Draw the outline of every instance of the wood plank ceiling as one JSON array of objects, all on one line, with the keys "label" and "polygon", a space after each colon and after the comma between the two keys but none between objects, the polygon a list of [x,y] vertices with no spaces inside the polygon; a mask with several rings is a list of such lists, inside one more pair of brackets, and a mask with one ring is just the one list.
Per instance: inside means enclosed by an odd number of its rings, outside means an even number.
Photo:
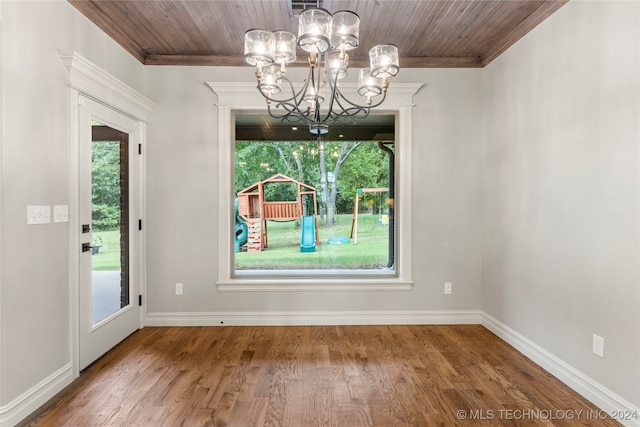
[{"label": "wood plank ceiling", "polygon": [[[368,49],[380,43],[393,43],[399,47],[401,68],[451,67],[484,67],[569,0],[369,0],[323,0],[320,5],[329,11],[352,10],[360,16],[360,47],[351,53],[350,66],[361,67],[367,64]],[[67,0],[142,63],[147,65],[242,66],[244,32],[248,29],[257,28],[273,30],[284,29],[297,34],[298,17],[291,10],[290,0],[238,0],[234,1],[162,0]],[[300,54],[298,60],[299,65],[306,65],[306,56]]]}]

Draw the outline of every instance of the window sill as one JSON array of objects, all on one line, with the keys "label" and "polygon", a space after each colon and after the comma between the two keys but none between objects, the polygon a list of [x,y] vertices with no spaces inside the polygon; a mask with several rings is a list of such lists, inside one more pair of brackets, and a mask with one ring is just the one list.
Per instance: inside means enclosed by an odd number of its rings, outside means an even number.
[{"label": "window sill", "polygon": [[318,277],[307,279],[293,278],[269,279],[248,279],[244,278],[232,279],[217,282],[218,291],[223,292],[281,292],[292,291],[299,292],[303,291],[312,292],[340,292],[363,291],[408,291],[412,290],[413,282],[396,278],[374,279],[376,278],[344,279],[323,279]]}]

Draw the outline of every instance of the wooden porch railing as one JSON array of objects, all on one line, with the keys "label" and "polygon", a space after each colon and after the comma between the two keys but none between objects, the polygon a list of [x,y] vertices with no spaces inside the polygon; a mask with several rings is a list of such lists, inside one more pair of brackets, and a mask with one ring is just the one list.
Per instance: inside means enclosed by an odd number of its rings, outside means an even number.
[{"label": "wooden porch railing", "polygon": [[264,202],[264,219],[271,220],[289,220],[298,219],[300,216],[299,202],[295,201],[287,201],[285,202]]}]

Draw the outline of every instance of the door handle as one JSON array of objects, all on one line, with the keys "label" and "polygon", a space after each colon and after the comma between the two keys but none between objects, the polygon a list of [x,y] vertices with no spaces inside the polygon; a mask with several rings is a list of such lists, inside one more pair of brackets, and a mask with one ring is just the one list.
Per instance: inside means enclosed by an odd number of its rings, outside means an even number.
[{"label": "door handle", "polygon": [[86,243],[82,243],[82,252],[87,252],[91,250],[92,246],[88,242]]}]

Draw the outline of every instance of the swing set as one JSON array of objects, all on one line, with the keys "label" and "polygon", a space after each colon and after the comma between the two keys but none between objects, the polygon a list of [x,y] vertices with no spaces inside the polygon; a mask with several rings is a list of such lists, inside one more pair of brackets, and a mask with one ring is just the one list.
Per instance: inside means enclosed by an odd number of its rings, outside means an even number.
[{"label": "swing set", "polygon": [[357,245],[358,224],[359,204],[360,194],[366,195],[366,193],[379,193],[380,201],[378,207],[378,221],[382,224],[388,224],[388,215],[382,215],[382,197],[383,193],[390,191],[388,188],[362,188],[356,190],[356,193],[350,236],[353,240],[353,244]]}]

